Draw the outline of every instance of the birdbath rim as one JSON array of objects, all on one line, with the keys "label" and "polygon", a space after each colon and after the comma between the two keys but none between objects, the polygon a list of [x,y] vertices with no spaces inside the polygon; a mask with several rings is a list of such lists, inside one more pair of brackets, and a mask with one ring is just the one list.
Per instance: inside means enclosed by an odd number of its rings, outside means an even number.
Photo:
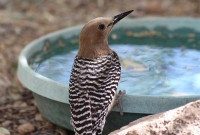
[{"label": "birdbath rim", "polygon": [[[43,76],[31,69],[28,63],[29,58],[36,52],[42,49],[41,45],[46,39],[53,40],[57,39],[61,35],[65,37],[65,38],[69,38],[80,33],[80,31],[83,25],[78,25],[53,32],[49,34],[43,36],[33,41],[26,46],[21,52],[19,57],[18,68],[17,74],[19,79],[22,84],[33,92],[39,95],[47,98],[53,100],[63,103],[69,104],[68,98],[69,94],[67,85],[55,81]],[[164,106],[163,109],[156,110],[154,104],[158,105],[159,101],[161,106],[163,104],[170,106],[167,108],[173,108],[173,106],[186,103],[187,102],[196,100],[200,98],[200,95],[193,95],[175,96],[153,95],[130,95],[126,94],[123,98],[123,104],[129,104],[129,106],[124,106],[124,112],[133,112],[137,113],[142,111],[148,113],[146,109],[138,109],[140,108],[135,106],[143,104],[150,102],[152,102],[148,105],[153,107],[150,110],[150,112],[155,113],[166,110]],[[161,24],[167,25],[169,29],[174,29],[186,26],[191,28],[195,28],[195,30],[200,32],[200,27],[195,27],[194,25],[200,24],[200,19],[184,17],[178,18],[153,17],[152,17],[146,18],[128,19],[123,20],[118,24],[116,25],[114,29],[117,29],[121,27],[132,27],[131,23],[134,23],[134,27],[143,26],[141,25],[148,24],[147,27],[151,29]],[[116,107],[113,111],[117,111]]]}]

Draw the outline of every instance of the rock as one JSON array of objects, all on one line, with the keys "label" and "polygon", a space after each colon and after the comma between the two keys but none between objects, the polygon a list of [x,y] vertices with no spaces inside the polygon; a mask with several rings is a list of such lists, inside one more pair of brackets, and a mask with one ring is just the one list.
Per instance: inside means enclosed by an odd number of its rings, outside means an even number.
[{"label": "rock", "polygon": [[57,127],[55,131],[56,131],[56,135],[57,135],[58,132],[58,135],[68,135],[65,129],[61,128],[62,127]]},{"label": "rock", "polygon": [[0,135],[10,135],[10,131],[8,129],[1,127],[0,128]]},{"label": "rock", "polygon": [[38,114],[35,115],[35,120],[38,121],[44,121],[45,120],[42,115],[38,113]]},{"label": "rock", "polygon": [[21,101],[17,101],[13,103],[13,106],[17,108],[18,107],[27,107],[28,106],[26,102]]},{"label": "rock", "polygon": [[24,119],[19,119],[18,122],[21,126],[22,125],[26,123],[28,123],[28,121]]},{"label": "rock", "polygon": [[34,99],[30,101],[32,102],[31,103],[36,107],[37,107],[37,103]]},{"label": "rock", "polygon": [[165,112],[141,118],[128,124],[127,126],[122,127],[122,128],[111,133],[108,135],[198,135],[200,132],[200,100],[193,102],[190,103],[175,109]]},{"label": "rock", "polygon": [[7,120],[3,122],[2,123],[3,128],[4,127],[8,127],[12,122],[13,121]]},{"label": "rock", "polygon": [[20,125],[17,129],[19,133],[23,135],[24,134],[30,133],[34,131],[35,129],[35,127],[30,123],[26,123],[21,125]]}]

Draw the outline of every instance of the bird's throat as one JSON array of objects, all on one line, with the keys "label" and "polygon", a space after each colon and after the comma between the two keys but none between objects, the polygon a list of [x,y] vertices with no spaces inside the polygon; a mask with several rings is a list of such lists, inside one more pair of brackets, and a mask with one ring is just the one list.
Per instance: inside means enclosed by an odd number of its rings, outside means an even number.
[{"label": "bird's throat", "polygon": [[76,54],[80,57],[86,58],[89,59],[96,59],[96,58],[111,54],[112,52],[113,51],[109,48],[108,43],[107,41],[103,42],[99,42],[88,44],[80,44],[78,54]]}]

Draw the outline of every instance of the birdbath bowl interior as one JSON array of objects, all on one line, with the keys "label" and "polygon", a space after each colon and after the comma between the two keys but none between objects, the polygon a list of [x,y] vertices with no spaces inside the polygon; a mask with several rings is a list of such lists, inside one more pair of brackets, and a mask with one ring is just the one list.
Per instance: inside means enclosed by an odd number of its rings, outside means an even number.
[{"label": "birdbath bowl interior", "polygon": [[[129,19],[119,22],[112,31],[108,39],[110,47],[118,53],[122,66],[122,71],[121,78],[118,89],[122,90],[126,90],[126,95],[123,96],[122,102],[124,115],[120,116],[118,108],[114,108],[107,118],[106,124],[104,128],[104,135],[123,126],[132,121],[147,115],[163,112],[180,106],[192,101],[198,100],[200,96],[200,19],[186,18],[144,18],[142,19]],[[18,68],[18,76],[23,85],[32,91],[35,99],[38,105],[39,110],[44,117],[54,123],[69,130],[73,130],[70,124],[70,116],[71,118],[68,96],[69,96],[68,87],[69,78],[74,58],[78,48],[78,38],[82,25],[68,28],[51,33],[35,40],[26,46],[20,54]]]}]

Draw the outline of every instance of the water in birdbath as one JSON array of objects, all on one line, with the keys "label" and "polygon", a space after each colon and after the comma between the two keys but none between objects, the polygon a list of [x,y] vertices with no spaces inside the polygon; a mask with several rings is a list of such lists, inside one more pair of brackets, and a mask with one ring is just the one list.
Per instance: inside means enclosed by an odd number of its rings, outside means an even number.
[{"label": "water in birdbath", "polygon": [[[118,88],[120,90],[126,90],[126,94],[149,95],[172,95],[176,96],[181,95],[189,95],[200,94],[200,51],[191,49],[188,49],[184,47],[180,48],[179,47],[175,48],[168,47],[141,45],[131,45],[120,44],[116,45],[110,45],[111,49],[117,52],[120,58],[122,70],[121,73],[121,77]],[[77,50],[66,53],[67,54],[56,55],[39,63],[31,63],[36,72],[42,75],[58,82],[63,83],[68,85],[69,81],[70,74],[72,67],[75,55],[77,54]]]}]

